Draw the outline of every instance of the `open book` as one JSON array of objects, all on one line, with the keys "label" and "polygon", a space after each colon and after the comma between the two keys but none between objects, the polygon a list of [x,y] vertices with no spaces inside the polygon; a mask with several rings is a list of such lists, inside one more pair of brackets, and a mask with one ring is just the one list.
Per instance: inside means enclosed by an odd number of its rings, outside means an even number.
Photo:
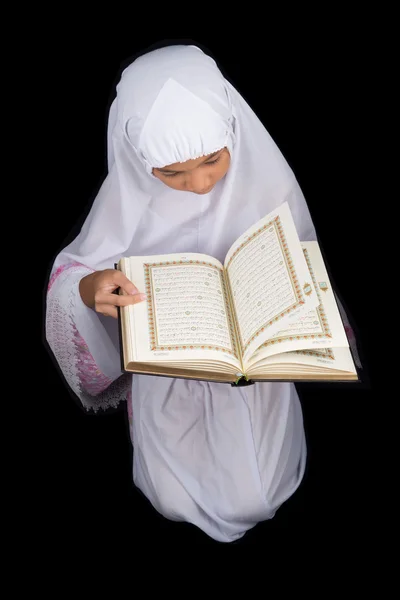
[{"label": "open book", "polygon": [[289,207],[286,203],[262,219],[236,240],[229,250],[223,264],[211,256],[196,253],[122,257],[116,266],[147,296],[146,302],[119,308],[122,366],[124,371],[241,384],[254,381],[268,381],[359,380],[348,341],[319,247],[318,242],[300,242]]}]

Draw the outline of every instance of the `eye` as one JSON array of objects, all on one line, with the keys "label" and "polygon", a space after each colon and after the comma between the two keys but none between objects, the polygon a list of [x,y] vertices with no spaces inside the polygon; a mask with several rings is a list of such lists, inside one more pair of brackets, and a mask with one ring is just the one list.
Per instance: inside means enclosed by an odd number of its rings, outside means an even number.
[{"label": "eye", "polygon": [[[202,164],[201,166],[205,166],[214,165],[219,162],[222,156],[222,152],[219,156],[214,159]],[[179,171],[179,172],[168,173],[164,172],[162,174],[163,176],[168,178],[173,177],[175,177],[184,173],[183,171]]]},{"label": "eye", "polygon": [[203,164],[206,165],[213,165],[217,163],[218,163],[221,158],[222,154],[221,153],[218,157],[213,160],[209,161]]}]

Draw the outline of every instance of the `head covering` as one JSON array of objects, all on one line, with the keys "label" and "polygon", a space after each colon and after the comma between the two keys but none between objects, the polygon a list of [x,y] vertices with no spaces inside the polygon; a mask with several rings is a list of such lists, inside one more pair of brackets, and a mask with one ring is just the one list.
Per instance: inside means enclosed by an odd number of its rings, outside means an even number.
[{"label": "head covering", "polygon": [[[244,99],[224,77],[213,59],[194,46],[176,45],[155,50],[140,57],[123,71],[109,115],[107,144],[108,158],[108,173],[96,197],[80,233],[55,259],[52,274],[58,267],[75,261],[97,270],[111,268],[122,256],[190,252],[209,254],[222,261],[231,244],[249,227],[285,201],[289,203],[300,240],[317,239],[306,202],[292,171],[268,132]],[[231,164],[227,173],[207,195],[171,189],[152,174],[152,168],[198,158],[225,147],[231,153]]]}]

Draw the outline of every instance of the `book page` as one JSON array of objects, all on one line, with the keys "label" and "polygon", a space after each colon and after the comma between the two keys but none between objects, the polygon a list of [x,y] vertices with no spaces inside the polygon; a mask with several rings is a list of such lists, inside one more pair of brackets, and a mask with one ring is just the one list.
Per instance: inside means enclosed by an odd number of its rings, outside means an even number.
[{"label": "book page", "polygon": [[268,370],[274,367],[276,371],[280,370],[282,374],[295,373],[301,371],[301,367],[315,368],[319,367],[325,369],[342,371],[357,377],[357,373],[351,353],[348,347],[340,347],[340,348],[313,350],[308,351],[304,350],[283,353],[274,355],[264,359],[258,364],[254,365],[249,371],[249,376],[257,376],[262,377],[264,373],[268,378]]},{"label": "book page", "polygon": [[203,358],[228,362],[235,365],[239,364],[234,332],[234,326],[228,311],[227,291],[221,263],[208,256],[193,253],[184,255],[176,254],[165,256],[133,257],[125,260],[131,279],[139,289],[147,294],[147,301],[129,307],[135,350],[132,360],[141,362],[155,360],[164,361],[194,360]]},{"label": "book page", "polygon": [[318,306],[301,315],[297,315],[287,323],[286,327],[282,329],[261,345],[249,360],[249,364],[253,364],[257,361],[274,354],[304,349],[342,347],[348,347],[348,342],[336,303],[332,289],[319,247],[318,242],[313,241],[301,243],[313,286],[319,302]]},{"label": "book page", "polygon": [[289,322],[317,306],[318,301],[301,245],[293,221],[288,204],[284,204],[257,223],[238,239],[228,252],[225,262],[225,267],[229,281],[240,337],[239,343],[244,363],[257,348],[285,326]]}]

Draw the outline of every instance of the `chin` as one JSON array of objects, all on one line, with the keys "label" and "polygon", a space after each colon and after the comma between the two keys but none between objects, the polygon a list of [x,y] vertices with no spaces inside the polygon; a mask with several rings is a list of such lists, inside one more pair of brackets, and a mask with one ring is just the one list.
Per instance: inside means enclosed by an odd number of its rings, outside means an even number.
[{"label": "chin", "polygon": [[206,190],[202,192],[194,192],[195,194],[200,195],[204,195],[210,192],[214,187],[214,185],[211,186]]}]

